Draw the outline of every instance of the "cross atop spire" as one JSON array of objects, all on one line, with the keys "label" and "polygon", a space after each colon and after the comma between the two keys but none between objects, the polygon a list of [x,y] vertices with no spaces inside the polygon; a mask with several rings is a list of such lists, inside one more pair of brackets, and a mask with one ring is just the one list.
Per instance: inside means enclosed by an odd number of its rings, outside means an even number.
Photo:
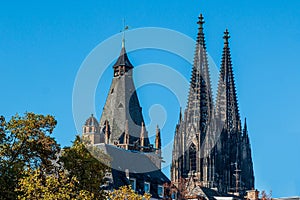
[{"label": "cross atop spire", "polygon": [[223,50],[221,67],[218,88],[217,103],[216,108],[218,117],[220,118],[222,122],[225,122],[226,127],[229,131],[236,130],[240,131],[241,127],[240,126],[241,122],[240,121],[239,111],[235,84],[233,70],[232,66],[231,55],[229,45],[229,37],[230,39],[229,31],[226,29],[223,36],[224,42],[224,46]]},{"label": "cross atop spire", "polygon": [[200,25],[200,28],[202,28],[204,23],[205,23],[204,18],[202,14],[200,14],[198,18],[200,20],[196,23]]},{"label": "cross atop spire", "polygon": [[121,32],[123,33],[122,38],[122,48],[125,48],[125,33],[129,28],[129,26],[127,25],[125,25],[125,18],[123,18],[123,30]]},{"label": "cross atop spire", "polygon": [[224,44],[228,45],[229,43],[229,39],[230,37],[228,29],[226,29],[224,33],[223,40],[224,38]]},{"label": "cross atop spire", "polygon": [[125,45],[125,31],[126,31],[130,28],[126,25],[125,24],[125,18],[124,20],[124,27],[122,31],[121,32],[123,33],[122,40],[122,47],[121,52],[118,58],[116,63],[113,65],[114,71],[114,77],[117,77],[122,76],[131,69],[133,68],[133,66],[129,60],[129,59],[126,52]]},{"label": "cross atop spire", "polygon": [[202,14],[200,14],[198,24],[199,24],[196,47],[194,56],[194,60],[191,77],[189,93],[187,109],[187,118],[190,123],[198,124],[202,124],[201,127],[202,127],[209,122],[212,115],[213,105],[212,98],[210,76],[208,62],[206,49],[204,32],[203,30],[204,18]]}]

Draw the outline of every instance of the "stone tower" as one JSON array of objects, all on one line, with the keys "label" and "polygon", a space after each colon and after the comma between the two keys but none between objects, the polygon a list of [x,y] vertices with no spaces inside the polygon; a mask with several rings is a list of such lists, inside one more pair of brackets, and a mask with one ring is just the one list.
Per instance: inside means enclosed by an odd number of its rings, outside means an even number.
[{"label": "stone tower", "polygon": [[[205,141],[211,130],[209,125],[213,118],[213,104],[210,79],[207,56],[203,27],[204,22],[202,14],[201,16],[200,14],[198,23],[199,27],[193,65],[189,91],[188,102],[187,107],[184,113],[184,119],[182,119],[181,112],[179,122],[176,128],[173,150],[173,161],[174,161],[171,172],[172,179],[176,182],[181,177],[186,178],[189,173],[193,173],[197,179],[207,186],[209,185],[209,174],[211,169],[206,168],[206,163],[210,162],[206,156],[205,147]],[[177,156],[178,160],[175,159]]]},{"label": "stone tower", "polygon": [[187,107],[184,112],[184,117],[180,114],[179,121],[176,127],[174,139],[172,164],[171,169],[171,179],[175,184],[179,184],[180,180],[192,178],[195,184],[203,187],[214,188],[223,193],[234,192],[242,194],[246,191],[254,187],[254,178],[250,144],[246,122],[242,131],[233,72],[229,44],[229,32],[226,30],[224,34],[224,44],[217,95],[216,106],[213,103],[211,85],[203,27],[204,21],[201,14],[198,22],[199,26],[189,91],[188,102]]},{"label": "stone tower", "polygon": [[104,136],[100,134],[100,128],[97,120],[92,114],[86,121],[83,127],[83,137],[88,140],[93,144],[96,143],[101,143],[99,142],[104,141],[103,137]]},{"label": "stone tower", "polygon": [[130,185],[135,192],[142,195],[146,192],[151,194],[153,198],[161,199],[164,195],[163,185],[171,181],[162,173],[161,168],[162,157],[161,156],[161,134],[159,128],[157,128],[154,144],[150,144],[141,108],[132,77],[134,68],[129,59],[126,52],[123,37],[121,52],[116,62],[113,66],[113,74],[112,81],[102,113],[99,124],[93,115],[87,119],[83,127],[83,138],[87,140],[87,145],[92,145],[98,148],[111,158],[110,167],[111,171],[107,174],[106,183],[100,187],[109,191],[120,188],[121,186]]},{"label": "stone tower", "polygon": [[[123,38],[121,52],[116,62],[113,66],[113,76],[112,81],[102,113],[99,124],[93,116],[88,119],[83,129],[83,135],[89,135],[92,144],[97,144],[101,143],[113,145],[129,150],[133,150],[148,153],[153,153],[152,160],[155,160],[154,157],[160,161],[156,161],[157,165],[160,166],[161,158],[161,142],[160,131],[156,133],[155,145],[151,144],[148,137],[148,133],[146,129],[143,116],[142,111],[133,81],[133,70],[134,68],[130,61],[126,52],[124,39]],[[91,130],[95,130],[95,134],[91,134],[87,132],[90,121],[92,121],[93,126]]]},{"label": "stone tower", "polygon": [[[114,71],[114,75],[102,114],[100,121],[100,126],[102,129],[105,127],[105,123],[107,120],[110,127],[111,136],[109,136],[108,143],[111,144],[124,144],[126,131],[128,131],[129,135],[129,145],[140,144],[140,136],[144,122],[142,111],[135,88],[132,76],[133,66],[129,60],[125,48],[123,44],[120,55],[117,61],[113,67]],[[143,146],[149,147],[150,143],[148,137],[147,131],[143,129],[144,133],[144,139]],[[128,130],[125,130],[127,126]]]}]

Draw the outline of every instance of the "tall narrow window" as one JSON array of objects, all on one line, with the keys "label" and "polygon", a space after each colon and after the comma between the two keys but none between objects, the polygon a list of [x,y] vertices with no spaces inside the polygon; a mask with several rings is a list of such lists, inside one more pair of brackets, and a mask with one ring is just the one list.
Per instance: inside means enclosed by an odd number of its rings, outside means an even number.
[{"label": "tall narrow window", "polygon": [[191,144],[190,148],[189,146],[189,157],[190,167],[190,171],[196,171],[196,146],[194,144]]},{"label": "tall narrow window", "polygon": [[158,185],[158,196],[162,198],[163,198],[164,194],[164,189],[162,185]]},{"label": "tall narrow window", "polygon": [[130,178],[130,183],[132,190],[136,191],[136,179],[132,178]]},{"label": "tall narrow window", "polygon": [[144,189],[145,193],[150,193],[150,183],[148,182],[144,182]]}]

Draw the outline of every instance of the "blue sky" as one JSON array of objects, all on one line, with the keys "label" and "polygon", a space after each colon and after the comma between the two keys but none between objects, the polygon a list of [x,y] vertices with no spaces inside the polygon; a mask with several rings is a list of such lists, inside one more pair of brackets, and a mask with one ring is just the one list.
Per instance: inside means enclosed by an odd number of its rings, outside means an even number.
[{"label": "blue sky", "polygon": [[[0,113],[8,118],[17,113],[31,112],[54,115],[59,122],[54,134],[58,142],[64,146],[69,145],[76,133],[72,111],[72,93],[76,75],[83,61],[98,44],[119,32],[123,25],[122,19],[126,17],[126,22],[132,29],[146,27],[160,27],[175,30],[195,39],[197,31],[197,16],[203,12],[205,19],[205,32],[208,52],[218,67],[220,63],[223,43],[222,37],[224,29],[228,28],[231,34],[230,44],[237,87],[240,111],[242,118],[247,117],[249,132],[251,139],[256,181],[256,188],[272,191],[274,197],[300,195],[300,131],[297,125],[300,121],[299,112],[300,61],[299,57],[300,47],[300,0],[285,1],[281,0],[271,1],[251,0],[253,1],[213,0],[200,1],[192,0],[153,1],[140,0],[124,1],[118,0],[112,1],[104,0],[102,1],[37,1],[19,1],[1,2],[0,11],[0,42],[1,100]],[[177,120],[179,108],[178,102],[168,89],[155,85],[138,88],[138,93],[146,120],[149,124],[152,116],[158,124],[161,116],[167,119],[162,131],[164,144],[168,143],[173,137],[175,124]],[[185,61],[167,52],[146,50],[128,53],[132,62],[136,66],[154,62],[165,64],[179,71],[185,78],[189,79],[191,66]],[[112,71],[109,67],[99,82],[95,98],[96,113],[99,119],[109,85]],[[164,115],[147,113],[153,104],[161,104],[164,108]],[[154,128],[149,127],[149,132]],[[120,52],[116,51],[116,57]]]}]

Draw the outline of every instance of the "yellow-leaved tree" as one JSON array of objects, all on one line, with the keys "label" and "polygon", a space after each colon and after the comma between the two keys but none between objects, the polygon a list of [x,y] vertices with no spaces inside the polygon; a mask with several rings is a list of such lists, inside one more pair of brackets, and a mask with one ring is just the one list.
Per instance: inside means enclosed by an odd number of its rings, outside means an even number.
[{"label": "yellow-leaved tree", "polygon": [[21,194],[18,195],[18,199],[23,200],[31,199],[32,200],[39,200],[41,199],[46,200],[63,199],[78,200],[89,200],[94,198],[94,194],[86,190],[77,190],[78,185],[78,181],[76,177],[68,178],[63,170],[58,173],[54,174],[46,175],[39,170],[29,170],[24,171],[24,177],[19,180],[19,187],[15,190]]},{"label": "yellow-leaved tree", "polygon": [[135,192],[131,187],[132,186],[122,186],[120,188],[109,193],[109,199],[114,200],[125,200],[123,199],[130,200],[150,200],[151,196],[151,194],[145,193],[144,195],[140,195],[136,193]]}]

